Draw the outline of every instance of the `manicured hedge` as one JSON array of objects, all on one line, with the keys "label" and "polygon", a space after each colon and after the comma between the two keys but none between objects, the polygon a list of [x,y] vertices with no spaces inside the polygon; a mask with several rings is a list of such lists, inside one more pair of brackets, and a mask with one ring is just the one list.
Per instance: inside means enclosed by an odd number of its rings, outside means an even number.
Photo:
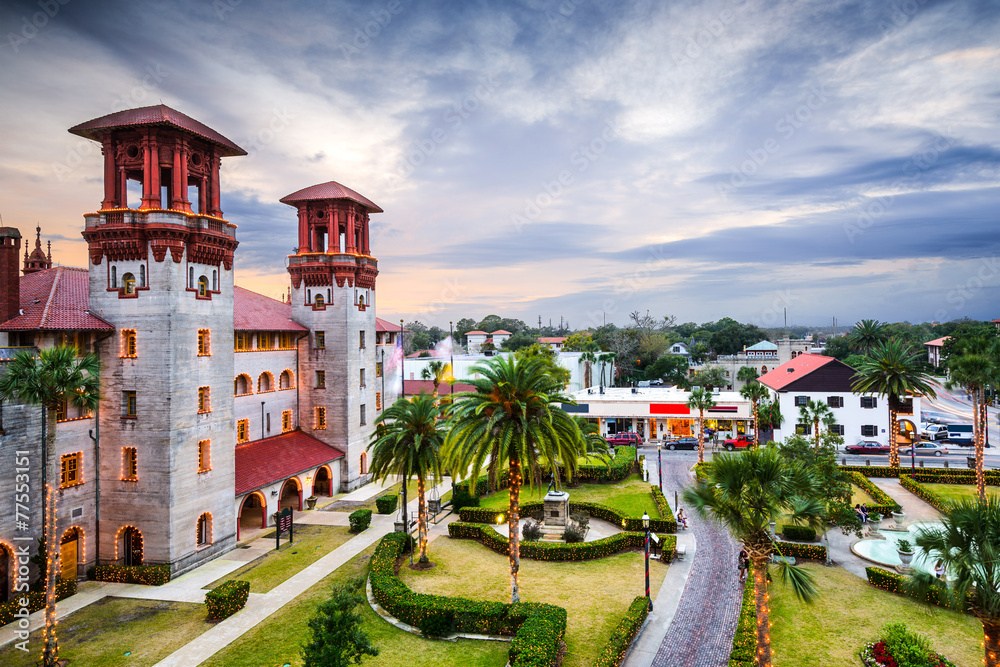
[{"label": "manicured hedge", "polygon": [[669,532],[676,532],[676,521],[673,516],[672,512],[667,501],[658,485],[651,485],[651,494],[660,516],[673,520],[674,520],[674,530]]},{"label": "manicured hedge", "polygon": [[633,472],[636,459],[636,448],[632,446],[621,446],[615,448],[614,456],[609,465],[594,465],[582,464],[578,466],[575,481],[606,482],[615,482],[624,480]]},{"label": "manicured hedge", "polygon": [[753,566],[751,564],[743,591],[743,596],[729,660],[729,667],[756,667],[756,650],[757,646],[756,621],[756,615]]},{"label": "manicured hedge", "polygon": [[790,525],[783,525],[781,531],[785,539],[794,541],[807,542],[811,542],[816,540],[816,531],[813,527]]},{"label": "manicured hedge", "polygon": [[[900,485],[916,495],[941,511],[945,511],[948,503],[943,497],[929,490],[925,487],[917,480],[917,476],[904,475],[900,477]],[[928,480],[925,477],[922,481],[937,481],[936,479]]]},{"label": "manicured hedge", "polygon": [[634,600],[614,630],[595,662],[595,667],[618,667],[621,663],[648,615],[649,609],[649,600],[644,596],[638,596]]},{"label": "manicured hedge", "polygon": [[[873,586],[897,594],[909,597],[914,597],[905,587],[905,583],[908,577],[880,567],[870,566],[866,568],[867,580]],[[928,590],[922,601],[930,604],[948,607],[947,603],[942,603],[939,589],[935,586]]]},{"label": "manicured hedge", "polygon": [[358,533],[362,532],[368,528],[370,524],[372,515],[372,510],[368,509],[359,509],[349,514],[350,531],[353,533]]},{"label": "manicured hedge", "polygon": [[885,516],[893,512],[901,512],[901,506],[893,499],[881,489],[873,483],[863,474],[859,472],[853,471],[849,473],[852,482],[871,496],[875,502],[875,504],[868,506],[869,513]]},{"label": "manicured hedge", "polygon": [[132,583],[157,586],[167,583],[170,578],[170,569],[168,565],[148,565],[132,566],[110,565],[98,565],[90,570],[93,580],[123,583]]},{"label": "manicured hedge", "polygon": [[376,498],[376,507],[379,514],[391,514],[396,510],[398,503],[398,496],[395,494],[387,494]]},{"label": "manicured hedge", "polygon": [[232,580],[223,583],[206,593],[205,602],[210,619],[219,620],[224,619],[241,610],[245,605],[249,595],[250,581]]},{"label": "manicured hedge", "polygon": [[[20,603],[22,597],[27,599],[27,607],[30,613],[43,609],[45,605],[45,592],[34,591],[26,593],[12,593],[13,597],[10,601],[0,604],[0,626],[7,625],[16,619],[15,614],[19,612],[22,607]],[[61,600],[77,593],[77,580],[65,580],[57,577],[56,586],[56,600]]]},{"label": "manicured hedge", "polygon": [[[974,481],[976,471],[963,467],[947,468],[927,468],[919,469],[919,474],[908,466],[902,466],[898,468],[894,468],[887,466],[840,466],[841,470],[848,472],[859,472],[867,477],[890,478],[896,478],[902,475],[917,474],[927,475],[936,477],[935,482],[946,483],[969,483],[965,481],[958,481],[950,482],[946,480],[970,479]],[[1000,485],[1000,470],[986,470],[984,473],[987,484]]]},{"label": "manicured hedge", "polygon": [[[623,530],[634,531],[644,531],[641,517],[628,517],[614,508],[599,504],[586,502],[579,503],[569,502],[571,512],[583,511],[594,518],[601,519],[614,524]],[[466,522],[495,524],[498,517],[502,517],[500,523],[507,522],[507,512],[502,510],[473,507],[464,507],[459,510],[461,521]],[[665,519],[650,519],[650,532],[663,533],[676,533],[676,521],[668,511]],[[524,517],[544,509],[544,501],[528,501],[520,505],[520,516]]]},{"label": "manicured hedge", "polygon": [[[552,542],[520,542],[520,557],[544,561],[579,561],[603,558],[629,548],[640,548],[644,546],[645,532],[621,532],[609,537],[589,542],[570,543]],[[488,548],[502,555],[509,555],[509,540],[494,529],[490,524],[454,522],[448,525],[450,537],[475,539]],[[676,536],[661,534],[660,537],[664,562],[670,562],[676,550]]]},{"label": "manicured hedge", "polygon": [[790,556],[799,559],[805,559],[826,560],[827,556],[826,546],[814,544],[806,544],[794,542],[777,541],[776,546],[780,551],[778,555],[788,557]]},{"label": "manicured hedge", "polygon": [[555,665],[566,626],[566,609],[543,603],[525,603],[511,604],[414,593],[395,573],[395,565],[409,537],[401,533],[390,533],[380,540],[371,559],[370,580],[373,596],[385,610],[401,621],[426,631],[434,626],[439,633],[444,626],[455,632],[514,636],[509,653],[510,667],[551,667]]}]

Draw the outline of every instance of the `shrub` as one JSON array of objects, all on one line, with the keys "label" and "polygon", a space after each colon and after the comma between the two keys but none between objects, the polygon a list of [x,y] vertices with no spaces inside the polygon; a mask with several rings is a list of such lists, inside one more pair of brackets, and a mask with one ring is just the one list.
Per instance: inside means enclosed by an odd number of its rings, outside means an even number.
[{"label": "shrub", "polygon": [[743,596],[729,660],[729,667],[756,667],[756,617],[755,598],[753,584],[754,576],[753,569],[751,564],[743,591]]},{"label": "shrub", "polygon": [[775,545],[780,551],[780,556],[793,557],[799,559],[805,559],[826,560],[827,554],[826,547],[821,545],[779,541]]},{"label": "shrub", "polygon": [[368,509],[359,509],[349,514],[350,531],[354,533],[359,533],[367,529],[370,525],[372,514],[372,510]]},{"label": "shrub", "polygon": [[109,565],[99,565],[92,568],[93,578],[98,581],[105,581],[121,583],[132,583],[158,586],[167,583],[170,577],[170,570],[168,565],[151,565],[131,566]]},{"label": "shrub", "polygon": [[891,623],[885,625],[881,631],[882,641],[866,645],[860,654],[864,665],[872,663],[898,665],[902,667],[954,667],[954,664],[938,654],[930,650],[930,642],[926,637],[909,630],[904,623]]},{"label": "shrub", "polygon": [[[924,476],[920,475],[900,475],[900,485],[913,493],[933,506],[942,511],[947,509],[948,502],[942,497],[923,486],[920,482],[925,481],[939,482],[941,481],[937,479],[928,479]],[[942,483],[956,483],[954,482],[941,482]]]},{"label": "shrub", "polygon": [[455,621],[455,615],[453,611],[445,609],[439,612],[430,614],[423,618],[418,626],[423,636],[438,638],[448,636],[454,631]]},{"label": "shrub", "polygon": [[901,511],[901,506],[880,488],[874,484],[864,475],[858,472],[851,472],[850,477],[852,482],[871,496],[876,503],[868,506],[869,514],[879,514],[884,516],[888,515],[892,512],[897,512]]},{"label": "shrub", "polygon": [[[0,604],[0,627],[12,622],[18,617],[14,616],[23,608],[21,604],[22,598],[26,603],[26,607],[30,613],[43,609],[45,605],[45,597],[44,592],[29,592],[24,594],[12,593],[13,597],[10,601]],[[65,580],[60,577],[56,582],[56,600],[61,600],[76,593],[78,583],[74,580]]]},{"label": "shrub", "polygon": [[580,481],[605,482],[615,482],[624,480],[632,473],[636,458],[636,448],[632,446],[615,447],[614,457],[608,465],[594,465],[582,464],[578,466],[575,480]]},{"label": "shrub", "polygon": [[570,519],[579,525],[583,528],[589,526],[590,516],[583,512],[576,512],[570,514]]},{"label": "shrub", "polygon": [[241,610],[245,605],[249,595],[250,581],[232,580],[223,583],[206,593],[205,600],[209,618],[216,620],[224,619]]},{"label": "shrub", "polygon": [[[892,593],[900,594],[909,597],[915,597],[906,585],[908,577],[873,565],[866,568],[866,573],[869,584]],[[929,588],[921,601],[940,606],[947,606],[947,600],[942,601],[940,594],[941,590],[940,585],[935,583]]]},{"label": "shrub", "polygon": [[644,595],[635,598],[614,630],[595,662],[595,667],[618,667],[639,631],[648,615],[649,609],[649,601]]},{"label": "shrub", "polygon": [[782,525],[782,533],[785,539],[796,541],[808,542],[816,540],[816,529],[806,526]]},{"label": "shrub", "polygon": [[[614,508],[595,503],[583,502],[579,503],[569,502],[571,513],[586,513],[591,517],[607,521],[626,531],[643,531],[641,517],[628,517]],[[460,521],[467,522],[493,524],[498,523],[498,517],[502,517],[499,523],[507,521],[507,512],[502,510],[473,507],[459,509]],[[663,533],[676,533],[676,522],[667,510],[666,519],[650,519],[650,532]],[[544,506],[543,501],[528,501],[520,505],[520,516],[530,516],[537,511],[541,511]]]},{"label": "shrub", "polygon": [[376,498],[376,507],[379,514],[391,514],[396,510],[398,503],[398,496],[395,494],[387,494]]},{"label": "shrub", "polygon": [[542,534],[541,528],[540,524],[532,520],[527,520],[522,528],[522,536],[523,540],[531,542],[538,541]]},{"label": "shrub", "polygon": [[452,507],[457,509],[467,507],[479,507],[480,501],[478,496],[470,494],[466,484],[455,484],[452,497]]},{"label": "shrub", "polygon": [[566,528],[563,534],[563,539],[569,544],[576,543],[580,543],[584,541],[584,537],[583,533],[571,526]]}]

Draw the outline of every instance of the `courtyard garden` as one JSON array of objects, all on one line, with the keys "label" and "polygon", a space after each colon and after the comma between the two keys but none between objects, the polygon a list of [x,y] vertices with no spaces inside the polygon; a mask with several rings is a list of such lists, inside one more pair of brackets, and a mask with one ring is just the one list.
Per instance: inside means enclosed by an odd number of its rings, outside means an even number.
[{"label": "courtyard garden", "polygon": [[[606,505],[632,517],[641,517],[644,512],[648,512],[650,517],[656,519],[662,518],[650,493],[651,485],[641,479],[639,475],[633,474],[624,481],[612,484],[586,483],[572,488],[563,486],[562,490],[569,493],[571,503],[593,502]],[[480,507],[503,511],[507,509],[509,498],[506,488],[480,497]],[[545,496],[546,488],[522,491],[521,502],[539,500]]]}]

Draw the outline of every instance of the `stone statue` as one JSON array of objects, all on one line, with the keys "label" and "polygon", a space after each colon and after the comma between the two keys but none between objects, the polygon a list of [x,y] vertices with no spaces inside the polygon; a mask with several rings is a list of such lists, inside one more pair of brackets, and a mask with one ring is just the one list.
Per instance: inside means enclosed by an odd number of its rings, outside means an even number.
[{"label": "stone statue", "polygon": [[555,491],[555,477],[554,473],[553,473],[550,478],[550,482],[548,486],[547,492],[551,493],[551,492]]}]

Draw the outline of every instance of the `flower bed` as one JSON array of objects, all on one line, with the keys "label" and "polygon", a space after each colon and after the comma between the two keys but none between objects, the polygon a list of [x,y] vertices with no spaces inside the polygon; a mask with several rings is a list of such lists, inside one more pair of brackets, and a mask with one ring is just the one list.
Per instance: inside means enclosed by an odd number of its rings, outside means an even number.
[{"label": "flower bed", "polygon": [[[543,561],[581,561],[607,557],[628,548],[644,548],[645,532],[622,532],[609,537],[589,542],[570,543],[552,542],[521,542],[519,550],[521,557]],[[489,524],[454,522],[448,525],[450,537],[475,539],[488,548],[502,555],[509,556],[509,541]],[[663,562],[670,562],[676,550],[676,536],[663,534],[659,534]]]},{"label": "flower bed", "polygon": [[892,623],[882,627],[883,640],[867,644],[858,654],[866,667],[899,667],[903,665],[910,667],[956,667],[953,663],[929,648],[929,641],[919,634],[908,630],[903,623]]},{"label": "flower bed", "polygon": [[206,593],[205,602],[210,619],[217,620],[225,619],[243,608],[247,601],[250,589],[250,581],[230,580],[223,583]]},{"label": "flower bed", "polygon": [[95,580],[122,583],[132,583],[158,586],[167,583],[170,577],[170,569],[168,565],[149,565],[131,566],[109,565],[98,565],[90,569],[91,578]]},{"label": "flower bed", "polygon": [[[599,504],[586,502],[579,503],[569,502],[571,512],[582,511],[594,518],[605,520],[626,531],[644,531],[641,517],[628,517],[614,508]],[[475,507],[464,507],[459,510],[460,521],[475,523],[504,523],[507,519],[507,512],[492,509]],[[676,533],[676,520],[670,515],[668,509],[665,519],[650,519],[650,531],[658,533]],[[544,501],[528,501],[520,504],[520,516],[525,517],[544,509]]]},{"label": "flower bed", "polygon": [[751,564],[743,591],[743,596],[729,660],[729,667],[756,667],[756,612],[753,582],[753,568]]},{"label": "flower bed", "polygon": [[644,596],[638,596],[634,600],[617,626],[595,662],[595,667],[619,667],[632,642],[644,623],[649,613],[649,600]]},{"label": "flower bed", "polygon": [[879,514],[885,516],[893,512],[901,512],[901,506],[885,492],[873,483],[864,475],[864,474],[854,471],[850,473],[851,482],[870,495],[876,503],[868,507],[870,514]]}]

